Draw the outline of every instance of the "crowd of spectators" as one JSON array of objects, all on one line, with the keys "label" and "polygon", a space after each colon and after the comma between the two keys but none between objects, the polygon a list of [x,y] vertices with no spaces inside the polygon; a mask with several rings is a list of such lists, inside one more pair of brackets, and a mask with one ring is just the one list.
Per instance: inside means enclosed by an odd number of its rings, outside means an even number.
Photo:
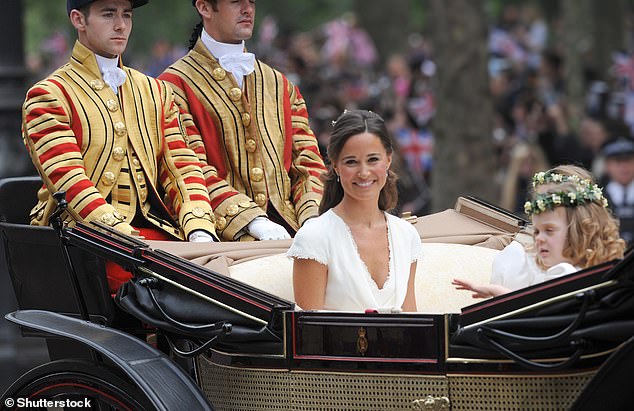
[{"label": "crowd of spectators", "polygon": [[[497,23],[490,28],[488,41],[490,88],[495,108],[491,137],[495,142],[498,172],[495,180],[499,188],[499,205],[522,215],[527,186],[534,172],[559,164],[574,163],[590,169],[605,187],[612,177],[606,169],[603,148],[607,142],[619,137],[630,139],[634,123],[634,56],[615,52],[611,75],[606,80],[588,75],[585,87],[587,100],[577,127],[573,127],[567,100],[562,49],[553,42],[552,22],[547,22],[534,3],[504,6]],[[430,179],[433,168],[434,137],[432,124],[436,108],[434,96],[433,81],[437,70],[430,41],[417,32],[407,38],[408,51],[387,56],[380,56],[370,36],[357,22],[353,14],[347,13],[312,30],[304,32],[283,33],[272,16],[264,16],[254,41],[247,45],[260,59],[279,69],[298,85],[307,102],[312,126],[323,150],[327,144],[332,122],[344,109],[360,108],[375,111],[384,117],[399,144],[397,163],[401,188],[401,201],[398,211],[410,211],[421,216],[430,210]],[[158,39],[152,53],[143,66],[148,74],[155,75],[187,51]],[[634,211],[634,165],[631,180],[632,204],[628,206]],[[61,48],[59,38],[54,37],[55,49]],[[634,159],[634,150],[621,156]]]}]

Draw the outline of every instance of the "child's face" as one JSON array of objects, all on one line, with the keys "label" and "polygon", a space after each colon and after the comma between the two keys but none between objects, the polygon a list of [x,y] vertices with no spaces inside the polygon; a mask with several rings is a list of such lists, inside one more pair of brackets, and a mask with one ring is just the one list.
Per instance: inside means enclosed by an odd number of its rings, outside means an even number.
[{"label": "child's face", "polygon": [[542,262],[545,267],[549,268],[557,264],[564,262],[571,262],[563,257],[563,251],[567,243],[568,222],[567,221],[566,211],[564,207],[557,207],[553,210],[533,215],[532,220],[534,227],[534,236],[537,256]]}]

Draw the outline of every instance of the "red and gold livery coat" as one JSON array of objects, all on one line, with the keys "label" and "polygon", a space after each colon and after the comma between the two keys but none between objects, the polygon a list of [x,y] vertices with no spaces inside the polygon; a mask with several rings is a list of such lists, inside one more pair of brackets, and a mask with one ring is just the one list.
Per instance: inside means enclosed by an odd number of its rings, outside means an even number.
[{"label": "red and gold livery coat", "polygon": [[167,84],[126,67],[127,78],[117,94],[103,82],[94,54],[80,43],[76,42],[69,62],[29,89],[23,108],[23,137],[33,162],[45,183],[38,193],[38,202],[31,214],[31,223],[35,225],[48,225],[50,216],[57,205],[51,194],[63,190],[69,205],[63,219],[70,223],[74,221],[99,221],[127,234],[135,232],[130,224],[140,210],[142,217],[154,227],[182,240],[193,230],[203,229],[215,235],[215,222],[199,160],[185,142],[173,91]]},{"label": "red and gold livery coat", "polygon": [[220,66],[200,39],[189,53],[166,70],[159,78],[173,83],[177,102],[183,111],[182,116],[189,146],[196,152],[202,163],[212,205],[217,219],[216,230],[225,240],[234,240],[252,219],[265,214],[270,203],[291,228],[296,230],[308,219],[317,215],[323,187],[319,177],[326,169],[318,150],[317,141],[309,125],[306,104],[298,89],[283,74],[257,60],[254,72],[245,77],[244,91],[238,86],[234,77]]}]

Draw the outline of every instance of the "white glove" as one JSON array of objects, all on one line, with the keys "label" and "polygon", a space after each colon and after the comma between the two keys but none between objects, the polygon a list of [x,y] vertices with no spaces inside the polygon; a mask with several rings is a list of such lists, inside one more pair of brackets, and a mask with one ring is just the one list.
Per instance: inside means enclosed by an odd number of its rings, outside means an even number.
[{"label": "white glove", "polygon": [[284,227],[271,221],[265,217],[257,217],[247,225],[247,232],[251,235],[259,240],[275,240],[290,239],[291,237]]},{"label": "white glove", "polygon": [[203,230],[194,230],[189,234],[188,239],[189,242],[213,242],[215,241],[212,235],[211,235],[207,232]]}]

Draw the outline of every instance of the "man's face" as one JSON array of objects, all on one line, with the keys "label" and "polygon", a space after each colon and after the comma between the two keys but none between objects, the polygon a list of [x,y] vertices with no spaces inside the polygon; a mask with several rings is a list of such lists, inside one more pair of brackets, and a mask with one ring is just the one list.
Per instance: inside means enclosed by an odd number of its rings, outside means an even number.
[{"label": "man's face", "polygon": [[77,28],[80,42],[95,53],[104,57],[111,58],[121,55],[125,51],[130,33],[132,28],[132,5],[130,0],[98,0],[90,4],[89,12],[85,15],[76,10],[71,11],[71,23]]},{"label": "man's face", "polygon": [[215,11],[212,9],[211,4],[205,1],[206,5],[205,12],[201,13],[204,20],[205,29],[211,37],[220,42],[227,43],[238,43],[244,40],[251,38],[253,30],[255,15],[255,0],[218,0],[218,5]]},{"label": "man's face", "polygon": [[605,165],[606,172],[611,180],[622,185],[627,185],[634,181],[634,155],[621,155],[617,156],[606,158]]}]

